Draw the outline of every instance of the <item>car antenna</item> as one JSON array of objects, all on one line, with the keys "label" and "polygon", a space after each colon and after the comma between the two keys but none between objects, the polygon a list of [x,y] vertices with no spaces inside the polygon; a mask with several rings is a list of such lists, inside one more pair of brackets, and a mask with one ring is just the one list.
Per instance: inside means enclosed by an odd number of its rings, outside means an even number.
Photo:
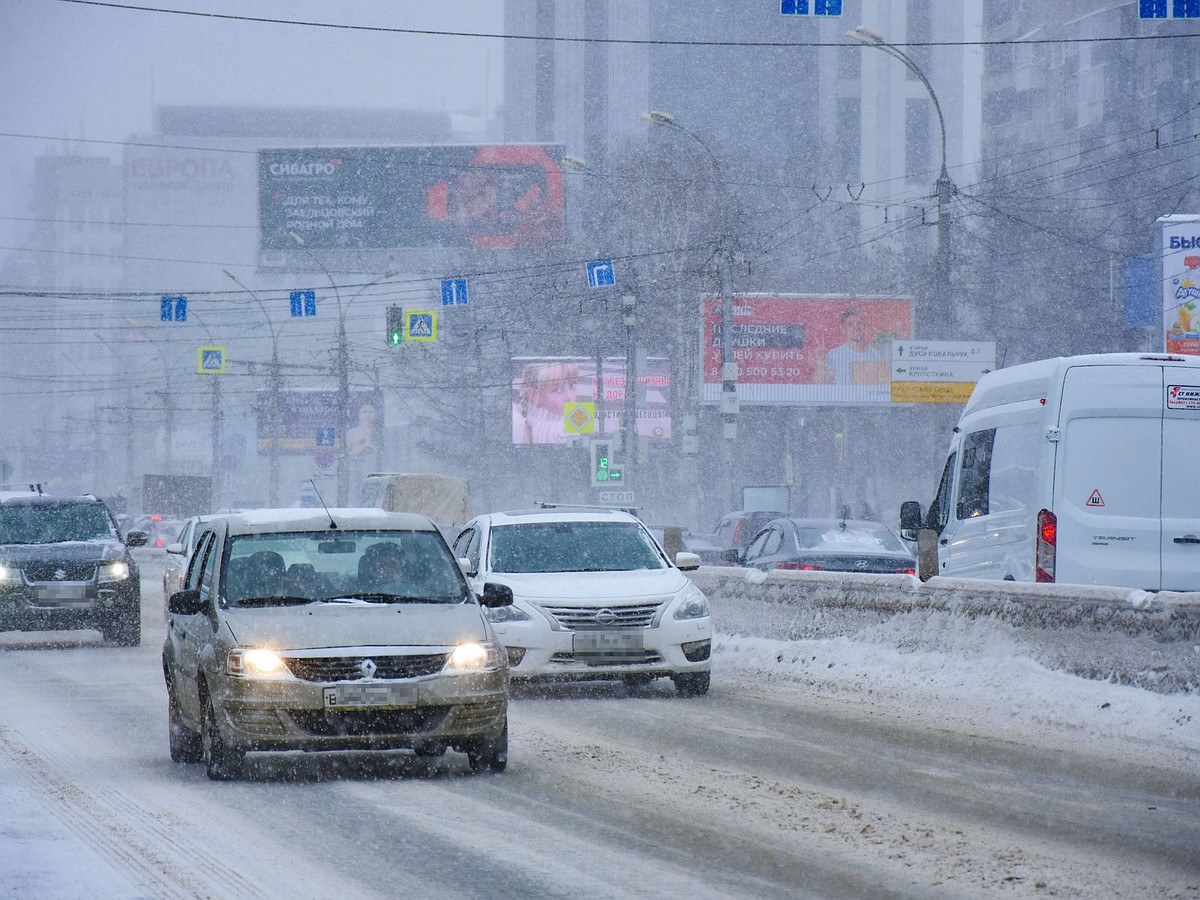
[{"label": "car antenna", "polygon": [[319,490],[316,485],[314,480],[310,479],[309,482],[313,487],[315,493],[330,520],[330,530],[337,530],[338,526],[320,494]]}]

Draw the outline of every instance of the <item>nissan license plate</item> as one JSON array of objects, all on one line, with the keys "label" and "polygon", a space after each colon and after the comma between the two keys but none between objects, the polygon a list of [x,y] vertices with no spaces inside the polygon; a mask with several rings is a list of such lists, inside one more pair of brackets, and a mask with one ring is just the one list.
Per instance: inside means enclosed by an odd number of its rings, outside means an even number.
[{"label": "nissan license plate", "polygon": [[597,630],[579,631],[575,633],[573,650],[577,659],[590,663],[641,662],[645,657],[644,650],[643,631],[636,629],[623,629],[619,630]]},{"label": "nissan license plate", "polygon": [[404,708],[411,708],[417,706],[417,691],[414,685],[377,684],[330,686],[324,689],[324,706],[326,710]]}]

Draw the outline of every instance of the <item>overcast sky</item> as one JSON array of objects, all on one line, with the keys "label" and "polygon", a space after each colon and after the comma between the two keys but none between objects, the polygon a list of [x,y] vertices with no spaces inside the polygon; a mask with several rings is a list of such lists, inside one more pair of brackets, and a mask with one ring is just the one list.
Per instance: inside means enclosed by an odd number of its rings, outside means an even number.
[{"label": "overcast sky", "polygon": [[[154,104],[229,104],[444,110],[480,114],[502,102],[502,44],[499,40],[444,36],[372,33],[342,29],[271,24],[113,8],[128,5],[241,16],[407,29],[500,33],[503,27],[503,0],[340,0],[336,3],[307,0],[119,0],[95,6],[61,0],[0,0],[0,160],[5,176],[0,181],[0,246],[9,246],[27,232],[23,199],[35,156],[63,152],[59,137],[118,142],[151,129]],[[75,143],[86,152],[121,159],[120,147]]]}]

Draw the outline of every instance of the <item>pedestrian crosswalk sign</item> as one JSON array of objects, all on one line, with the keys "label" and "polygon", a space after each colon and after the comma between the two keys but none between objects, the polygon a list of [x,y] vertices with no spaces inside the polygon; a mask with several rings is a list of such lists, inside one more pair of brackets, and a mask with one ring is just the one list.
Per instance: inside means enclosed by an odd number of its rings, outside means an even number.
[{"label": "pedestrian crosswalk sign", "polygon": [[201,346],[198,351],[197,372],[201,374],[224,374],[226,370],[226,361],[225,346]]},{"label": "pedestrian crosswalk sign", "polygon": [[405,339],[411,341],[424,341],[429,342],[436,341],[437,323],[435,310],[411,310],[406,313],[407,326]]}]

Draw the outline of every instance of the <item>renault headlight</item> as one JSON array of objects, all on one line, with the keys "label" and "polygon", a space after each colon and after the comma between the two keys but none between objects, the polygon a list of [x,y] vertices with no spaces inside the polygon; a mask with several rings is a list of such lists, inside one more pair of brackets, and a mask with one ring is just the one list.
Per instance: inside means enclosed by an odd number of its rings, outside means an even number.
[{"label": "renault headlight", "polygon": [[710,608],[707,599],[703,593],[693,585],[684,593],[672,617],[676,620],[686,620],[702,618],[710,616]]},{"label": "renault headlight", "polygon": [[462,672],[475,672],[494,671],[500,667],[500,653],[497,645],[489,641],[483,642],[467,642],[459,644],[453,650],[447,665],[447,670]]},{"label": "renault headlight", "polygon": [[290,674],[285,662],[275,651],[264,648],[239,648],[230,651],[227,660],[227,670],[230,675],[259,678],[274,678],[285,677]]},{"label": "renault headlight", "polygon": [[125,560],[116,560],[100,565],[98,572],[98,581],[102,583],[107,583],[123,581],[130,576],[131,572],[130,564]]}]

